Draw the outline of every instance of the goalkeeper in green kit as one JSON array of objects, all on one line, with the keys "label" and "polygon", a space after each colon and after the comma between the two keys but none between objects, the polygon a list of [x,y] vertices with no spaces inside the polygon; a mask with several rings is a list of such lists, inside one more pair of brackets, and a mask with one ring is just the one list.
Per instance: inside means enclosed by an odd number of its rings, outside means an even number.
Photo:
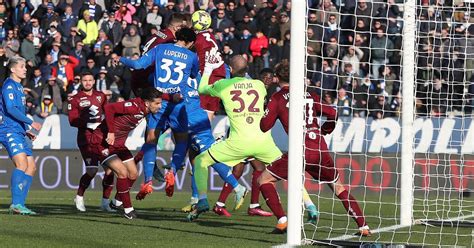
[{"label": "goalkeeper in green kit", "polygon": [[271,163],[283,155],[274,142],[270,132],[264,133],[260,130],[260,121],[264,114],[264,102],[266,94],[266,89],[264,84],[260,80],[256,80],[245,78],[247,70],[247,60],[239,55],[232,58],[230,63],[232,78],[216,81],[213,85],[209,85],[209,77],[214,69],[219,67],[223,62],[217,54],[217,50],[213,49],[206,56],[206,63],[198,90],[199,94],[212,96],[220,98],[230,121],[230,136],[225,140],[215,144],[205,152],[198,155],[195,159],[195,170],[194,174],[199,195],[199,200],[194,209],[188,216],[189,221],[197,218],[200,214],[209,210],[209,206],[207,198],[208,178],[208,167],[216,163],[220,162],[230,166],[235,166],[248,157],[252,157],[266,164]]}]

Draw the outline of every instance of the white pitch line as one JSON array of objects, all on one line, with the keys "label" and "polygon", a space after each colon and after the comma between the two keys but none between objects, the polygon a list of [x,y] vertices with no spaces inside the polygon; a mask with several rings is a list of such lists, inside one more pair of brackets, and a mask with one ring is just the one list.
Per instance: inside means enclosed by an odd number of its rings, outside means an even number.
[{"label": "white pitch line", "polygon": [[[408,227],[411,225],[394,225],[386,227],[385,227],[373,230],[371,230],[371,233],[378,233],[391,231],[402,228]],[[333,238],[330,239],[333,240],[345,240],[358,237],[359,236],[353,235],[343,235]],[[456,221],[470,218],[474,217],[474,214],[470,215],[464,216],[460,216],[455,218],[444,220],[447,222],[452,221]],[[423,221],[428,221],[426,220],[416,220],[415,219],[414,224],[422,224]]]},{"label": "white pitch line", "polygon": [[[375,233],[386,232],[410,226],[411,225],[394,225],[386,227],[385,227],[373,230],[371,230],[372,235],[373,234]],[[338,237],[332,238],[329,239],[333,240],[345,240],[357,237],[360,237],[356,235],[343,235]]]}]

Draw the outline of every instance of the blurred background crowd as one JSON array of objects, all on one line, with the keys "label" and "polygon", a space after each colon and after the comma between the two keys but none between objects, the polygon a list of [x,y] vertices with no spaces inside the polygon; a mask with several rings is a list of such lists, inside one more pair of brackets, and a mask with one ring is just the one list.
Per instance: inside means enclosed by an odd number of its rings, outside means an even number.
[{"label": "blurred background crowd", "polygon": [[[278,89],[273,78],[272,68],[282,60],[289,59],[291,39],[290,29],[291,19],[291,0],[285,0],[129,0],[0,0],[0,63],[5,66],[10,56],[19,55],[28,60],[28,78],[23,82],[30,114],[45,117],[52,114],[66,113],[67,97],[76,94],[80,87],[79,74],[87,70],[96,76],[95,88],[106,93],[110,101],[120,101],[133,97],[130,84],[131,71],[115,61],[115,56],[139,57],[143,47],[150,36],[167,27],[173,13],[192,13],[196,10],[203,9],[209,12],[213,20],[211,27],[226,63],[233,56],[240,54],[249,59],[249,76],[266,82],[270,94]],[[401,105],[401,79],[403,15],[403,0],[308,0],[309,9],[307,21],[307,67],[306,84],[309,90],[316,91],[324,101],[337,107],[340,116],[372,117],[376,119],[399,116]],[[471,113],[474,103],[474,26],[469,25],[474,21],[474,13],[470,5],[458,0],[418,0],[416,48],[416,112],[417,116],[457,116]],[[8,75],[8,69],[0,65],[0,85]]]}]

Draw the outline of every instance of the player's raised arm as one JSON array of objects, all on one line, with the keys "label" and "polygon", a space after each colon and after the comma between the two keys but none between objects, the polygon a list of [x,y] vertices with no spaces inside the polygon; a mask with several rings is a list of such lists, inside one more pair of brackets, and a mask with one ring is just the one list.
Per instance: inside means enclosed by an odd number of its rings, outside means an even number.
[{"label": "player's raised arm", "polygon": [[276,100],[276,95],[273,95],[269,101],[263,117],[260,122],[260,128],[263,132],[267,132],[268,131],[273,127],[275,123],[278,118],[279,106],[277,98]]},{"label": "player's raised arm", "polygon": [[144,69],[151,65],[155,60],[156,54],[156,52],[159,47],[160,46],[157,46],[152,49],[136,60],[132,60],[124,57],[118,57],[119,62],[120,62],[126,66],[135,69]]},{"label": "player's raised arm", "polygon": [[206,52],[206,63],[201,80],[199,85],[198,92],[201,94],[215,96],[219,96],[218,92],[214,90],[212,85],[209,85],[209,81],[210,75],[211,75],[213,70],[220,67],[224,62],[223,62],[219,53],[216,48],[212,48],[210,52]]}]

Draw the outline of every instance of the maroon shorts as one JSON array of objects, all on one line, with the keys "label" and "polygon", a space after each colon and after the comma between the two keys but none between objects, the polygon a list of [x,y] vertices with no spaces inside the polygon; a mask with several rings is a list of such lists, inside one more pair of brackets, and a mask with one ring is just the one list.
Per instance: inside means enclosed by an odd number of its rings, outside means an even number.
[{"label": "maroon shorts", "polygon": [[91,146],[89,145],[83,145],[78,147],[81,153],[82,157],[86,167],[98,167],[99,163],[98,158],[91,150]]},{"label": "maroon shorts", "polygon": [[[313,178],[321,182],[329,183],[334,182],[338,179],[339,175],[334,162],[327,148],[326,144],[323,139],[319,144],[319,148],[310,148],[316,146],[307,146],[305,149],[305,171],[309,173]],[[288,165],[288,155],[286,152],[280,159],[274,162],[266,168],[274,176],[278,179],[287,180],[288,176],[288,167],[292,164]],[[319,137],[317,141],[320,141]]]},{"label": "maroon shorts", "polygon": [[111,158],[116,157],[120,158],[123,162],[128,161],[134,158],[132,154],[129,150],[125,145],[125,140],[116,139],[114,146],[108,145],[105,140],[105,137],[100,134],[96,133],[92,138],[91,146],[90,150],[91,150],[93,154],[97,156],[97,159],[100,165],[105,166],[105,162]]}]

